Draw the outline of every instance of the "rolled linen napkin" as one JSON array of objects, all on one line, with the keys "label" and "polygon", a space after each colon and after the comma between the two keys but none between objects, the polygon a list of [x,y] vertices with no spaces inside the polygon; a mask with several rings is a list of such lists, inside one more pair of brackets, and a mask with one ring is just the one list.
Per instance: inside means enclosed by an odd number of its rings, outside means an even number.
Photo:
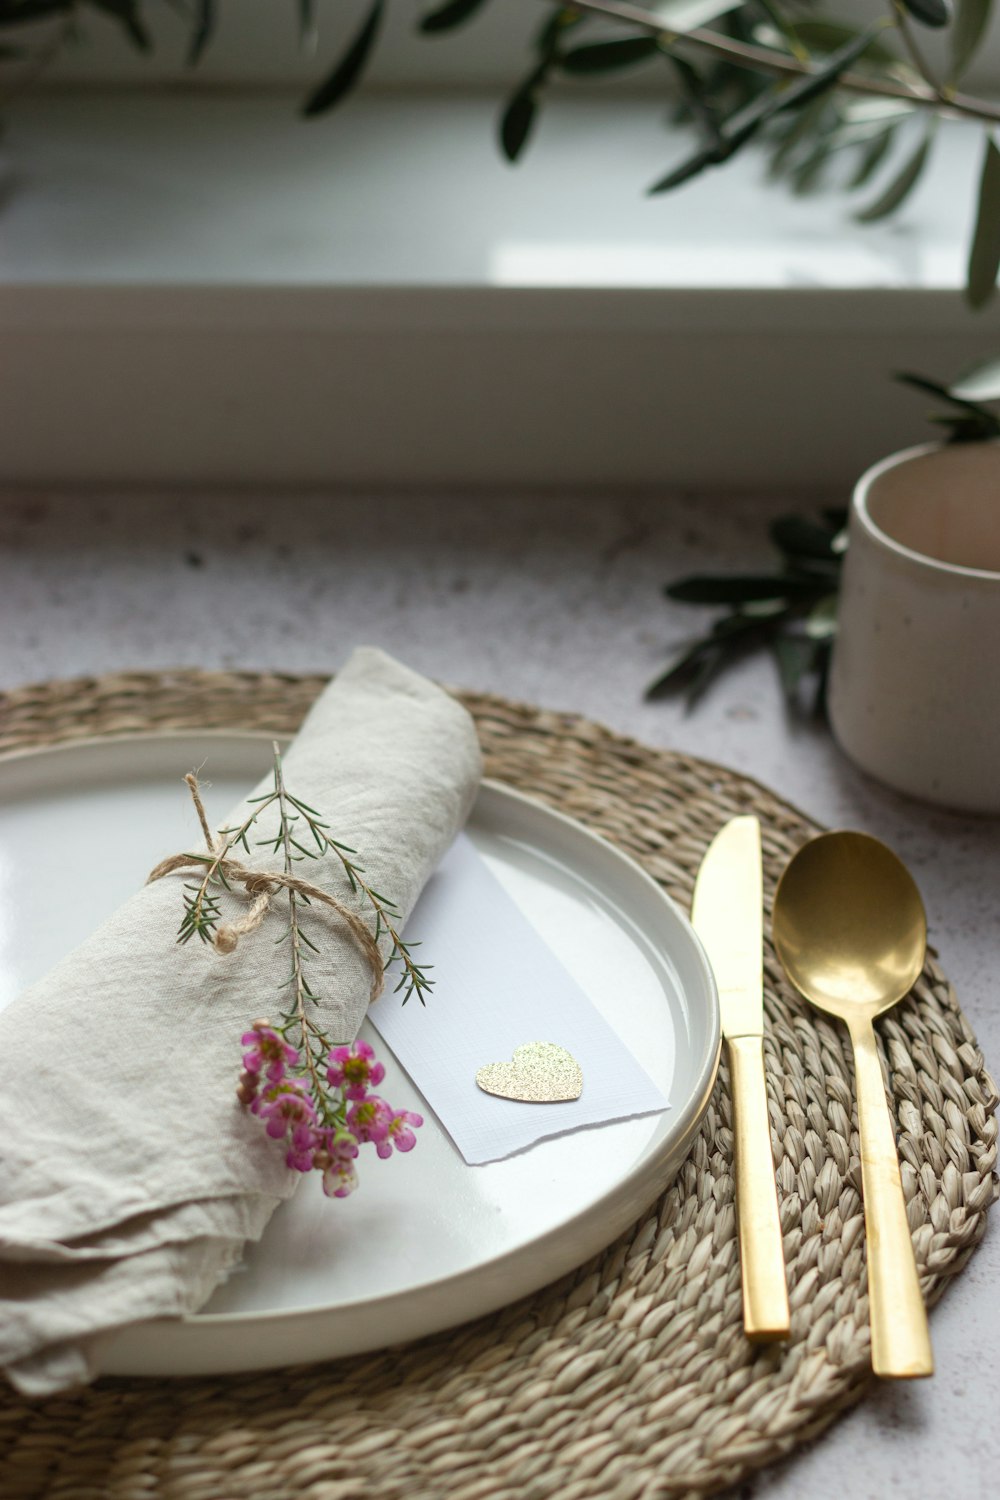
[{"label": "rolled linen napkin", "polygon": [[[229,955],[176,941],[186,872],[146,885],[66,959],[0,1014],[0,1364],[23,1394],[45,1394],[94,1377],[102,1335],[129,1322],[194,1312],[240,1260],[245,1242],[258,1239],[275,1207],[294,1190],[299,1175],[285,1164],[285,1151],[235,1099],[242,1034],[256,1015],[277,1012],[288,971],[287,945],[275,946],[288,921],[277,909]],[[355,848],[369,884],[395,904],[404,922],[429,875],[469,813],[481,770],[476,732],[467,711],[437,687],[373,649],[359,650],[315,704],[283,761],[288,790],[330,817],[331,836]],[[322,925],[322,941],[307,970],[325,1032],[336,1041],[354,1040],[365,1014],[372,982],[371,967],[338,914],[312,906],[309,922]],[[326,855],[300,872],[370,918],[336,860]],[[256,848],[242,863],[278,869],[277,856]],[[276,809],[263,812],[256,837],[274,836]],[[249,813],[248,798],[226,821],[236,827]],[[271,790],[268,776],[253,795]]]}]

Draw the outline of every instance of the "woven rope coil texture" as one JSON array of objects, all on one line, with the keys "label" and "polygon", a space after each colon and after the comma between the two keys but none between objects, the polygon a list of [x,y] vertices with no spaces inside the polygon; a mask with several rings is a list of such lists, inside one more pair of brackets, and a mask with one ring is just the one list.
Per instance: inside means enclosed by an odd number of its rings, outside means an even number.
[{"label": "woven rope coil texture", "polygon": [[[871,1376],[857,1133],[847,1035],[798,1003],[768,946],[765,959],[766,1057],[770,1115],[792,1308],[792,1337],[787,1347],[751,1347],[744,1338],[733,1195],[731,1113],[725,1063],[699,1136],[675,1183],[626,1234],[570,1276],[492,1317],[400,1349],[274,1374],[178,1381],[104,1381],[86,1392],[30,1404],[0,1393],[0,1495],[5,1500],[482,1500],[669,1500],[723,1489],[815,1435],[862,1395]],[[479,728],[489,774],[582,821],[633,856],[687,911],[699,861],[722,821],[753,812],[762,820],[767,908],[784,862],[816,827],[776,796],[747,778],[690,757],[643,746],[579,718],[464,692]],[[997,1093],[956,996],[931,958],[911,998],[880,1025],[897,1121],[904,1190],[924,1292],[931,1303],[966,1264],[997,1195]],[[276,674],[176,672],[126,674],[41,684],[0,696],[0,751],[18,751],[74,739],[155,730],[231,728],[293,732],[325,679]]]}]

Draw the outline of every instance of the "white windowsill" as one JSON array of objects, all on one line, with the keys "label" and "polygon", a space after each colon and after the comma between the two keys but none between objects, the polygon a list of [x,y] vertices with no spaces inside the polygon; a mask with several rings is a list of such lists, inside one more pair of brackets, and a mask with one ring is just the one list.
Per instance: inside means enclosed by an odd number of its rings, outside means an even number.
[{"label": "white windowsill", "polygon": [[[514,169],[501,162],[493,138],[496,96],[370,95],[315,123],[298,119],[294,95],[156,93],[48,95],[18,105],[0,151],[6,191],[0,226],[0,388],[8,419],[0,476],[9,480],[183,480],[272,478],[417,483],[822,483],[856,472],[859,461],[925,435],[910,398],[888,387],[887,371],[907,363],[947,376],[959,362],[996,347],[997,313],[972,317],[959,298],[977,162],[975,127],[948,129],[926,179],[898,220],[860,230],[840,192],[797,198],[764,180],[760,159],[747,155],[674,194],[650,200],[643,190],[691,145],[685,134],[665,128],[664,106],[652,99],[559,99],[544,115],[526,159]],[[432,430],[431,414],[450,407],[475,437]],[[574,399],[554,427],[541,406],[569,384]],[[396,411],[395,441],[384,441],[385,407]],[[829,438],[829,402],[837,402],[839,439]],[[206,403],[233,422],[198,420]]]},{"label": "white windowsill", "polygon": [[945,130],[932,167],[900,219],[861,229],[851,223],[850,210],[859,200],[832,191],[799,198],[767,181],[759,157],[748,154],[669,195],[649,199],[644,189],[692,148],[690,134],[667,126],[665,104],[650,98],[558,98],[541,117],[535,139],[516,168],[502,162],[494,141],[497,96],[376,95],[353,101],[339,113],[308,123],[297,116],[295,95],[103,94],[40,97],[15,109],[0,156],[7,166],[7,194],[0,230],[0,277],[4,283],[450,286],[724,288],[900,288],[936,290],[959,288],[977,169],[975,126]]}]

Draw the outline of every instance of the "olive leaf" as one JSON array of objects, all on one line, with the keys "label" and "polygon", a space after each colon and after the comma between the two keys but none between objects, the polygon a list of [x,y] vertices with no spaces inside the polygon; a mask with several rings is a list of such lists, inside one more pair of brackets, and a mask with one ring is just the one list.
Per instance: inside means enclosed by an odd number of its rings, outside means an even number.
[{"label": "olive leaf", "polygon": [[776,519],[769,528],[770,540],[788,557],[830,561],[836,557],[835,544],[840,525],[822,525],[800,515],[786,515]]},{"label": "olive leaf", "polygon": [[952,399],[961,400],[973,403],[1000,400],[1000,357],[992,357],[986,361],[977,364],[966,371],[950,384],[948,391]]},{"label": "olive leaf", "polygon": [[829,55],[817,68],[790,83],[782,81],[765,89],[748,103],[737,110],[720,126],[720,139],[716,145],[705,147],[654,183],[648,190],[651,195],[666,192],[695,176],[707,167],[721,164],[754,137],[764,125],[780,113],[803,107],[835,86],[841,74],[864,52],[871,40],[883,27],[883,22],[874,24]]},{"label": "olive leaf", "polygon": [[941,28],[948,25],[952,16],[952,8],[950,0],[899,0],[903,7],[910,15],[928,27]]},{"label": "olive leaf", "polygon": [[976,219],[968,262],[966,297],[971,306],[978,309],[993,296],[1000,264],[1000,153],[992,137],[988,135],[980,179]]},{"label": "olive leaf", "polygon": [[[856,28],[840,23],[818,18],[806,18],[796,22],[795,33],[810,51],[832,53],[850,43],[851,39],[861,34]],[[889,46],[881,39],[877,28],[869,28],[868,41],[858,56],[858,60],[888,66],[896,64],[898,59]]]},{"label": "olive leaf", "polygon": [[927,164],[932,144],[932,134],[928,131],[908,158],[901,169],[874,201],[854,216],[856,222],[864,224],[873,223],[888,216],[901,206],[916,186]]},{"label": "olive leaf", "polygon": [[152,42],[140,12],[137,0],[90,0],[91,4],[118,22],[136,49],[143,52],[149,52],[152,47]]},{"label": "olive leaf", "polygon": [[486,4],[488,0],[448,0],[445,4],[423,16],[417,29],[426,34],[430,34],[449,30],[459,26],[469,20]]},{"label": "olive leaf", "polygon": [[317,0],[298,0],[299,40],[300,47],[311,50],[315,47],[318,37],[318,21],[316,11]]},{"label": "olive leaf", "polygon": [[798,707],[801,685],[806,676],[816,670],[820,648],[815,641],[803,636],[786,634],[774,636],[770,643],[779,671],[779,678],[786,701],[791,708]]},{"label": "olive leaf", "polygon": [[837,590],[845,545],[846,509],[839,507],[823,509],[820,521],[794,514],[777,517],[769,526],[769,538],[782,554],[786,570],[777,574],[693,575],[665,586],[665,595],[676,602],[731,605],[730,611],[716,618],[706,634],[680,643],[644,696],[650,699],[683,690],[689,709],[723,668],[751,650],[768,647],[774,655],[789,706],[800,707],[802,681],[807,675],[817,683],[812,712],[824,707],[827,669],[836,622]]},{"label": "olive leaf", "polygon": [[583,44],[563,54],[560,60],[560,67],[567,73],[581,75],[601,73],[625,68],[650,59],[660,51],[659,43],[656,37],[644,34],[634,36]]},{"label": "olive leaf", "polygon": [[813,599],[817,593],[817,580],[789,573],[770,575],[734,575],[728,576],[694,575],[666,586],[664,591],[668,598],[678,602],[698,604],[743,604],[759,601]]},{"label": "olive leaf", "polygon": [[503,109],[499,125],[499,142],[503,154],[511,164],[518,160],[529,138],[536,116],[541,92],[559,55],[559,44],[563,33],[577,23],[578,15],[564,7],[559,7],[544,24],[536,37],[537,62],[516,88]]},{"label": "olive leaf", "polygon": [[953,79],[959,78],[974,58],[984,37],[992,6],[992,0],[957,0],[957,9],[954,22],[950,32],[951,75]]},{"label": "olive leaf", "polygon": [[895,139],[896,128],[893,124],[874,137],[863,150],[857,168],[847,184],[848,190],[856,190],[866,185],[875,174],[887,155]]},{"label": "olive leaf", "polygon": [[71,0],[17,0],[17,3],[0,6],[0,26],[14,26],[22,24],[30,24],[59,14],[68,12],[71,8]]},{"label": "olive leaf", "polygon": [[308,118],[328,111],[342,101],[357,83],[376,41],[384,9],[384,0],[374,0],[366,19],[331,73],[309,97],[302,108],[302,113]]},{"label": "olive leaf", "polygon": [[188,54],[188,66],[194,66],[199,62],[213,35],[217,18],[215,0],[196,0],[193,15],[193,29]]},{"label": "olive leaf", "polygon": [[[929,420],[949,429],[948,442],[980,441],[1000,436],[1000,417],[979,404],[965,391],[961,389],[961,382],[956,382],[950,387],[920,375],[909,372],[896,372],[894,378],[900,382],[939,399],[956,409],[947,413],[931,414]],[[991,399],[988,395],[980,399]]]},{"label": "olive leaf", "polygon": [[535,70],[509,100],[501,117],[499,133],[501,148],[508,161],[516,162],[528,140],[535,118],[538,105],[538,89],[544,81],[548,68]]}]

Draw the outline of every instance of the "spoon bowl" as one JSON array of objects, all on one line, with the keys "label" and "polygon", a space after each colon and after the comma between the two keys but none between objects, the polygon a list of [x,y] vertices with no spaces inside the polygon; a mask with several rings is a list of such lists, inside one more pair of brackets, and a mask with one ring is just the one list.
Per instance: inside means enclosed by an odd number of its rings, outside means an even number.
[{"label": "spoon bowl", "polygon": [[922,970],[926,947],[926,919],[920,894],[908,872],[893,852],[869,835],[847,831],[823,834],[802,847],[787,866],[774,897],[773,920],[774,945],[791,981],[808,1002],[847,1023],[854,1055],[864,1204],[873,1369],[878,1376],[915,1379],[933,1374],[933,1358],[902,1188],[895,1139],[872,1020],[905,997]]},{"label": "spoon bowl", "polygon": [[876,838],[859,832],[841,831],[820,835],[802,847],[786,868],[776,893],[774,909],[774,941],[781,961],[792,983],[806,998],[826,1012],[846,1021],[855,1013],[872,1018],[893,1006],[911,990],[923,967],[927,935],[925,911],[918,888],[899,858]]}]

